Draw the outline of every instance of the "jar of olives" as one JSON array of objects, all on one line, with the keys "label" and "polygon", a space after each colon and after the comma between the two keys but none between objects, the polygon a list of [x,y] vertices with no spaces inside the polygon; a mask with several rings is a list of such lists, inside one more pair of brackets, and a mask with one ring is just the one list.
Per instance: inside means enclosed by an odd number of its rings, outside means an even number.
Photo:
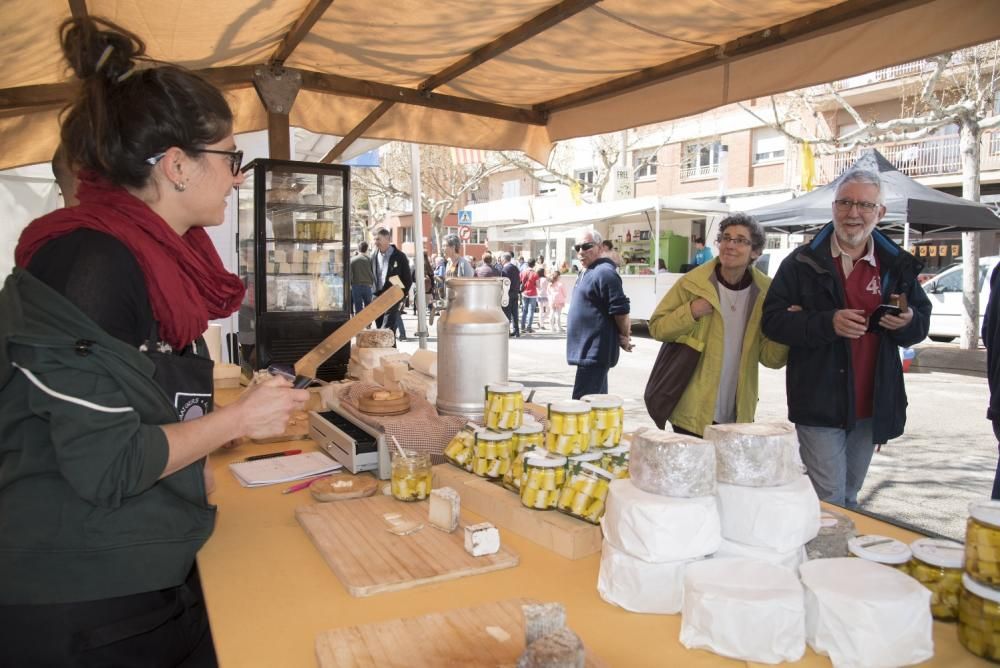
[{"label": "jar of olives", "polygon": [[970,517],[967,521],[965,548],[965,571],[978,582],[992,586],[1000,586],[1000,501],[986,501],[969,504]]},{"label": "jar of olives", "polygon": [[473,471],[477,476],[494,479],[500,478],[510,469],[513,447],[513,440],[511,432],[497,432],[482,430],[475,434],[475,452],[473,462]]},{"label": "jar of olives", "polygon": [[910,548],[902,541],[878,535],[864,535],[851,538],[848,542],[848,550],[852,556],[883,564],[897,569],[904,573],[909,574],[908,564],[912,555]]},{"label": "jar of olives", "polygon": [[520,497],[522,505],[533,509],[546,510],[554,508],[557,503],[560,490],[565,480],[566,470],[566,458],[559,456],[535,456],[525,457],[524,462],[520,488]]},{"label": "jar of olives", "polygon": [[393,453],[391,465],[391,489],[393,497],[401,501],[417,501],[427,499],[432,487],[432,472],[429,454],[407,450],[404,457],[397,452]]},{"label": "jar of olives", "polygon": [[591,426],[590,419],[590,405],[586,402],[575,400],[569,400],[549,404],[548,410],[549,428],[546,435],[545,448],[550,452],[563,456],[580,454],[589,451]]},{"label": "jar of olives", "polygon": [[485,426],[489,429],[497,431],[504,430],[512,430],[521,426],[523,418],[523,385],[516,383],[492,384],[486,386],[485,391],[486,395],[484,413]]},{"label": "jar of olives", "polygon": [[583,396],[581,400],[587,402],[591,407],[590,415],[591,419],[590,446],[604,448],[619,446],[622,434],[624,416],[623,399],[619,396],[607,394],[591,394]]},{"label": "jar of olives", "polygon": [[607,448],[601,451],[601,456],[600,467],[613,474],[614,477],[620,479],[629,477],[629,462],[630,446],[626,445],[622,445],[612,448]]},{"label": "jar of olives", "polygon": [[977,656],[996,662],[1000,662],[1000,591],[979,583],[966,572],[962,577],[962,587],[959,597],[958,624],[958,634],[960,642],[966,649]]},{"label": "jar of olives", "polygon": [[958,614],[958,600],[961,584],[964,546],[957,542],[927,538],[922,538],[915,541],[910,545],[913,556],[909,565],[909,574],[920,582],[932,592],[931,603],[931,611],[934,618],[944,621],[954,621]]}]

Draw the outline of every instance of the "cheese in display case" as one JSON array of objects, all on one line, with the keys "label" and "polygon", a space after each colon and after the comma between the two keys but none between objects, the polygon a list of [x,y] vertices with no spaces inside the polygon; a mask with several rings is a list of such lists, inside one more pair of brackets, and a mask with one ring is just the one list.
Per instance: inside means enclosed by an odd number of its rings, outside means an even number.
[{"label": "cheese in display case", "polygon": [[486,386],[485,391],[486,396],[484,414],[485,424],[488,429],[499,431],[507,431],[514,430],[522,425],[524,408],[523,395],[523,385],[516,383],[508,383],[506,384],[491,384]]},{"label": "cheese in display case", "polygon": [[520,497],[522,505],[529,508],[540,510],[548,510],[556,507],[560,491],[565,480],[567,461],[565,457],[557,456],[528,456],[524,460],[520,489]]},{"label": "cheese in display case", "polygon": [[617,395],[603,394],[584,395],[581,399],[591,405],[591,430],[590,447],[595,448],[611,448],[619,445],[622,436],[624,419],[623,399]]},{"label": "cheese in display case", "polygon": [[550,452],[564,456],[583,454],[589,450],[591,426],[590,419],[590,405],[586,402],[575,400],[567,400],[549,404],[548,411],[549,429],[546,435],[545,447]]}]

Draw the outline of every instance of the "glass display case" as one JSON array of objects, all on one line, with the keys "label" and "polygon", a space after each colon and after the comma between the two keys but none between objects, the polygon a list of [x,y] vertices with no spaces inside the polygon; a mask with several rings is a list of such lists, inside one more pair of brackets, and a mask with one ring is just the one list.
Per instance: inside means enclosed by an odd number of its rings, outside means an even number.
[{"label": "glass display case", "polygon": [[[349,166],[265,159],[257,159],[244,168],[246,179],[238,190],[238,224],[239,274],[247,287],[239,315],[240,364],[246,377],[273,364],[292,365],[351,316],[347,272],[349,253]],[[345,376],[350,350],[349,344],[320,366],[317,375],[324,380],[339,380]]]}]

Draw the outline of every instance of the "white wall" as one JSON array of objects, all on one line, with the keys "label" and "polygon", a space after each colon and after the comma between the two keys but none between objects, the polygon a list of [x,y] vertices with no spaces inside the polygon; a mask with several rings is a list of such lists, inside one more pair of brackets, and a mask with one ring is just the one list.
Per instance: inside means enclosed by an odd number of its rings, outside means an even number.
[{"label": "white wall", "polygon": [[4,280],[13,270],[14,262],[14,251],[21,232],[32,220],[62,206],[62,199],[48,164],[39,164],[0,172],[0,281]]}]

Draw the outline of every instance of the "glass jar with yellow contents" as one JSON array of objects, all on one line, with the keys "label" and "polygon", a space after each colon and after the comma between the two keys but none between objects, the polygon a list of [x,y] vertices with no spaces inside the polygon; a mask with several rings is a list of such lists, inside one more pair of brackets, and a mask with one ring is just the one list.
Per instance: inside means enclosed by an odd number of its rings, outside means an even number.
[{"label": "glass jar with yellow contents", "polygon": [[967,522],[965,549],[965,571],[978,582],[992,586],[1000,586],[1000,501],[983,501],[970,504],[969,509],[970,516]]},{"label": "glass jar with yellow contents", "polygon": [[393,453],[391,465],[391,489],[393,497],[401,501],[418,501],[428,498],[432,485],[432,472],[429,454],[407,450],[404,457],[398,452]]},{"label": "glass jar with yellow contents", "polygon": [[622,479],[629,477],[629,463],[630,445],[621,445],[614,448],[607,448],[600,451],[601,456],[600,467],[611,473],[616,478]]},{"label": "glass jar with yellow contents", "polygon": [[590,415],[591,419],[590,448],[611,448],[619,445],[622,435],[624,416],[623,399],[619,396],[607,394],[591,394],[583,396],[581,400],[586,402],[591,406]]},{"label": "glass jar with yellow contents", "polygon": [[958,634],[960,642],[966,649],[977,656],[996,662],[1000,662],[1000,591],[979,583],[966,572],[962,577],[962,587],[959,597],[958,624]]},{"label": "glass jar with yellow contents", "polygon": [[542,448],[529,448],[514,456],[508,471],[504,475],[501,482],[504,487],[513,492],[519,493],[524,470],[524,461],[527,457],[535,455],[544,457],[548,453]]},{"label": "glass jar with yellow contents", "polygon": [[445,448],[443,454],[450,463],[471,472],[475,456],[475,435],[483,429],[472,423],[467,423],[451,440]]},{"label": "glass jar with yellow contents", "polygon": [[523,385],[516,383],[508,383],[506,384],[490,384],[485,387],[485,394],[484,421],[487,428],[496,431],[506,431],[513,430],[521,426],[523,419]]},{"label": "glass jar with yellow contents", "polygon": [[533,509],[548,510],[556,507],[560,490],[565,480],[566,468],[566,458],[561,456],[543,456],[533,455],[525,458],[524,462],[520,488],[520,497],[522,505]]},{"label": "glass jar with yellow contents", "polygon": [[476,433],[474,450],[473,471],[476,475],[487,478],[494,479],[500,478],[509,470],[512,458],[513,444],[512,434],[508,432],[495,432],[487,430],[482,430]]},{"label": "glass jar with yellow contents", "polygon": [[610,473],[596,465],[602,456],[598,453],[590,453],[571,458],[567,465],[566,480],[560,492],[557,507],[561,511],[597,525],[603,516],[610,483],[614,478]]},{"label": "glass jar with yellow contents", "polygon": [[961,586],[964,547],[961,543],[945,540],[926,538],[920,538],[909,545],[913,556],[909,564],[909,574],[920,582],[932,592],[931,603],[931,611],[934,618],[944,621],[954,621],[958,616],[958,599]]},{"label": "glass jar with yellow contents", "polygon": [[848,550],[851,556],[857,557],[892,567],[904,573],[909,574],[908,564],[912,556],[909,546],[898,540],[879,535],[863,535],[852,538],[848,541]]},{"label": "glass jar with yellow contents", "polygon": [[524,422],[520,427],[514,430],[513,434],[515,455],[520,453],[527,449],[540,448],[544,447],[544,440],[545,438],[543,426],[537,422]]},{"label": "glass jar with yellow contents", "polygon": [[590,405],[585,402],[576,400],[568,400],[549,404],[548,410],[549,428],[546,435],[545,448],[550,452],[564,456],[581,454],[589,450],[591,426],[590,421]]}]

